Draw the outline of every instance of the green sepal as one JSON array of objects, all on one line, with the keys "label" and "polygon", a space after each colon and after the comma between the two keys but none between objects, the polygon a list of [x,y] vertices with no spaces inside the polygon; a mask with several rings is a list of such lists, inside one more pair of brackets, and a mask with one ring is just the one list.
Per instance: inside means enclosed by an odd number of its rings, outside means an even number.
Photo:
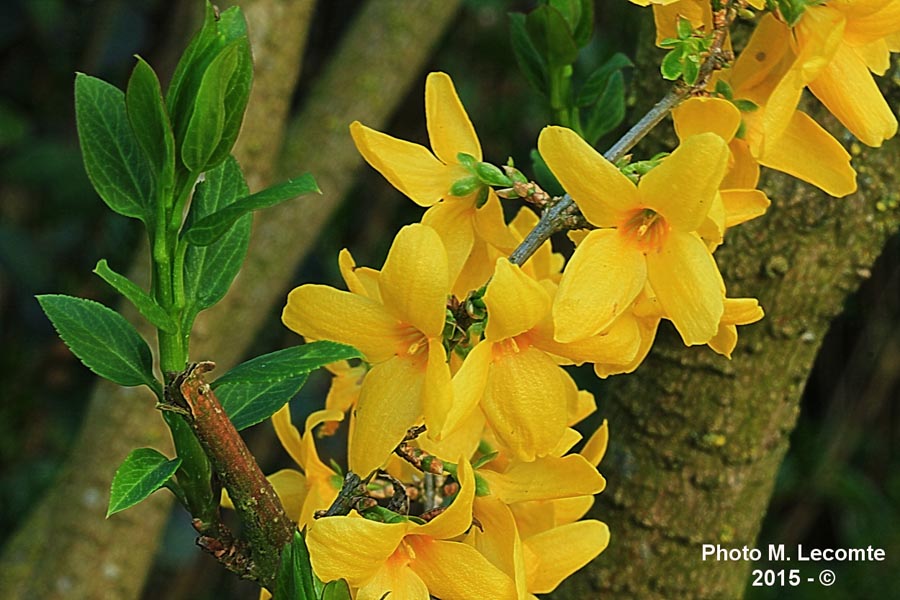
[{"label": "green sepal", "polygon": [[205,246],[211,244],[221,238],[241,217],[255,210],[270,207],[298,196],[314,192],[321,193],[312,175],[306,174],[237,200],[224,208],[203,218],[189,226],[183,235],[185,240],[191,245]]},{"label": "green sepal", "polygon": [[492,451],[494,452],[487,453],[481,456],[476,460],[472,462],[472,468],[476,470],[482,466],[489,463],[495,459],[499,455],[499,451]]},{"label": "green sepal", "polygon": [[110,209],[122,215],[142,220],[152,230],[155,218],[154,205],[154,185],[149,162],[133,132],[126,113],[125,94],[113,85],[94,77],[78,72],[75,82],[76,123],[86,172],[95,190]]},{"label": "green sepal", "polygon": [[466,196],[472,193],[483,185],[479,178],[476,176],[470,176],[459,179],[452,184],[449,191],[450,195],[460,197]]},{"label": "green sepal", "polygon": [[160,398],[162,393],[161,384],[153,377],[151,352],[145,341],[126,319],[106,306],[90,300],[62,295],[41,295],[36,298],[62,339],[79,360],[94,373],[122,386],[148,385]]},{"label": "green sepal", "polygon": [[106,259],[100,259],[93,271],[95,273],[132,303],[142,316],[150,323],[159,329],[171,333],[177,331],[177,325],[173,318],[157,303],[155,299],[128,278],[116,272],[109,267]]},{"label": "green sepal", "polygon": [[139,448],[132,451],[117,470],[111,485],[110,496],[107,517],[137,504],[145,499],[151,494],[166,484],[176,472],[181,463],[181,458],[170,459],[153,449],[149,448]]},{"label": "green sepal", "polygon": [[141,58],[137,56],[137,62],[133,70],[126,89],[126,111],[133,133],[148,159],[159,181],[163,182],[164,189],[170,189],[174,182],[174,137],[162,95],[160,84],[155,71]]},{"label": "green sepal", "polygon": [[491,490],[488,481],[481,476],[476,472],[474,477],[475,483],[475,495],[481,497],[486,496],[491,494]]},{"label": "green sepal", "polygon": [[483,207],[487,202],[490,196],[490,188],[486,186],[482,186],[478,191],[474,204],[476,209]]},{"label": "green sepal", "polygon": [[273,592],[273,600],[317,600],[318,596],[316,592],[315,580],[310,561],[309,552],[303,536],[299,531],[295,531],[292,541],[285,546],[282,551],[280,564]]}]

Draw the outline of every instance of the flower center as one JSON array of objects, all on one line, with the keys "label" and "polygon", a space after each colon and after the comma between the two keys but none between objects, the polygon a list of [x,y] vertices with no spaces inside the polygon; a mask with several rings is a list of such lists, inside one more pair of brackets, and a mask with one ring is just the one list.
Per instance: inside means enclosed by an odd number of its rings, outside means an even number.
[{"label": "flower center", "polygon": [[619,228],[619,232],[634,243],[645,254],[653,250],[659,250],[665,241],[670,228],[664,217],[652,209],[641,208],[630,211]]},{"label": "flower center", "polygon": [[421,331],[412,326],[405,326],[401,331],[398,340],[397,348],[395,352],[400,357],[412,358],[416,360],[427,360],[428,350],[428,339]]}]

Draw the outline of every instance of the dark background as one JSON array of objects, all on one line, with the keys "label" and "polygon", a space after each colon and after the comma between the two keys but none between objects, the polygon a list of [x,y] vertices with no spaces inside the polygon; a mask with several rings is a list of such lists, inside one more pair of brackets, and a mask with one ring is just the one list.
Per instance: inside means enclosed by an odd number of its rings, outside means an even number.
[{"label": "dark background", "polygon": [[[83,172],[75,131],[73,103],[74,72],[83,71],[124,87],[136,53],[150,61],[165,80],[194,25],[191,3],[118,1],[8,0],[0,5],[0,387],[0,544],[9,535],[52,481],[77,431],[94,378],[62,345],[34,299],[36,293],[63,293],[86,297],[114,306],[119,299],[91,270],[101,257],[124,269],[142,240],[137,222],[110,213],[96,196]],[[874,580],[888,581],[900,555],[900,409],[900,238],[894,236],[861,290],[847,301],[844,314],[834,322],[806,387],[801,414],[757,548],[778,543],[824,548],[883,547],[891,563],[840,563],[835,588],[805,585],[793,590],[752,589],[749,598],[846,598],[864,594]],[[430,61],[429,70],[444,70],[452,76],[480,137],[486,159],[501,164],[510,155],[522,166],[547,118],[546,106],[519,75],[507,42],[506,11],[529,8],[531,3],[469,0]],[[336,257],[339,248],[350,247],[358,264],[380,267],[396,228],[420,218],[421,211],[367,167],[358,179],[355,189],[321,236],[316,254],[297,272],[296,282],[316,281],[340,286]],[[147,598],[199,598],[203,589],[211,597],[255,597],[253,586],[239,582],[196,549],[186,514],[176,509],[145,594]],[[597,38],[578,67],[587,70],[617,50],[634,57],[640,9],[620,0],[597,3]],[[304,82],[314,78],[360,3],[346,0],[318,3],[295,104],[302,105]],[[395,137],[426,143],[422,94],[425,72],[387,129]],[[267,472],[289,464],[287,457],[273,446],[268,424],[248,431]],[[298,339],[280,325],[277,309],[250,354],[267,352],[296,343]],[[327,381],[313,380],[293,403],[298,416],[322,403]],[[595,390],[602,404],[602,386],[585,370],[577,373],[582,384]]]}]

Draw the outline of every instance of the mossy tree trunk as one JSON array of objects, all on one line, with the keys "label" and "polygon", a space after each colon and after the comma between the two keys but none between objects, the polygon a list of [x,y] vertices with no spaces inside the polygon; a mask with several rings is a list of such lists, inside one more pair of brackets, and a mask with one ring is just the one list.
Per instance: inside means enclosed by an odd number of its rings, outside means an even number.
[{"label": "mossy tree trunk", "polygon": [[[877,210],[877,202],[896,196],[900,181],[900,140],[894,139],[879,149],[864,149],[853,158],[859,174],[859,192],[837,200],[802,182],[779,173],[765,172],[761,185],[773,202],[766,216],[731,230],[716,255],[731,297],[756,296],[767,313],[762,322],[739,329],[739,343],[730,362],[705,348],[685,348],[671,327],[662,327],[653,351],[634,376],[614,377],[598,403],[610,424],[610,447],[600,469],[609,482],[592,515],[608,523],[613,535],[608,549],[591,565],[563,585],[552,597],[563,599],[606,597],[619,599],[740,598],[746,588],[751,562],[702,561],[702,544],[720,544],[726,548],[753,548],[799,413],[803,388],[829,324],[868,273],[888,238],[900,228],[900,209]],[[843,129],[817,106],[810,113],[833,132]],[[900,95],[895,86],[888,95],[890,106],[898,106]]]}]

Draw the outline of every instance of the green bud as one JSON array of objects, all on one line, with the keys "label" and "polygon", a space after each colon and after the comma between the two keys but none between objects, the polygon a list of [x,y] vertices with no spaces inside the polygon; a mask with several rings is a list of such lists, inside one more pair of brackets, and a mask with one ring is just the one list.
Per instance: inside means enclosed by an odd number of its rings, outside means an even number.
[{"label": "green bud", "polygon": [[478,161],[475,157],[469,154],[460,151],[457,155],[457,159],[459,163],[471,172],[475,173],[475,166]]},{"label": "green bud", "polygon": [[484,162],[480,162],[475,165],[475,173],[482,182],[488,185],[508,187],[512,185],[512,181],[496,166],[492,164]]},{"label": "green bud", "polygon": [[490,495],[491,491],[488,482],[476,472],[475,475],[475,492],[478,497]]}]

